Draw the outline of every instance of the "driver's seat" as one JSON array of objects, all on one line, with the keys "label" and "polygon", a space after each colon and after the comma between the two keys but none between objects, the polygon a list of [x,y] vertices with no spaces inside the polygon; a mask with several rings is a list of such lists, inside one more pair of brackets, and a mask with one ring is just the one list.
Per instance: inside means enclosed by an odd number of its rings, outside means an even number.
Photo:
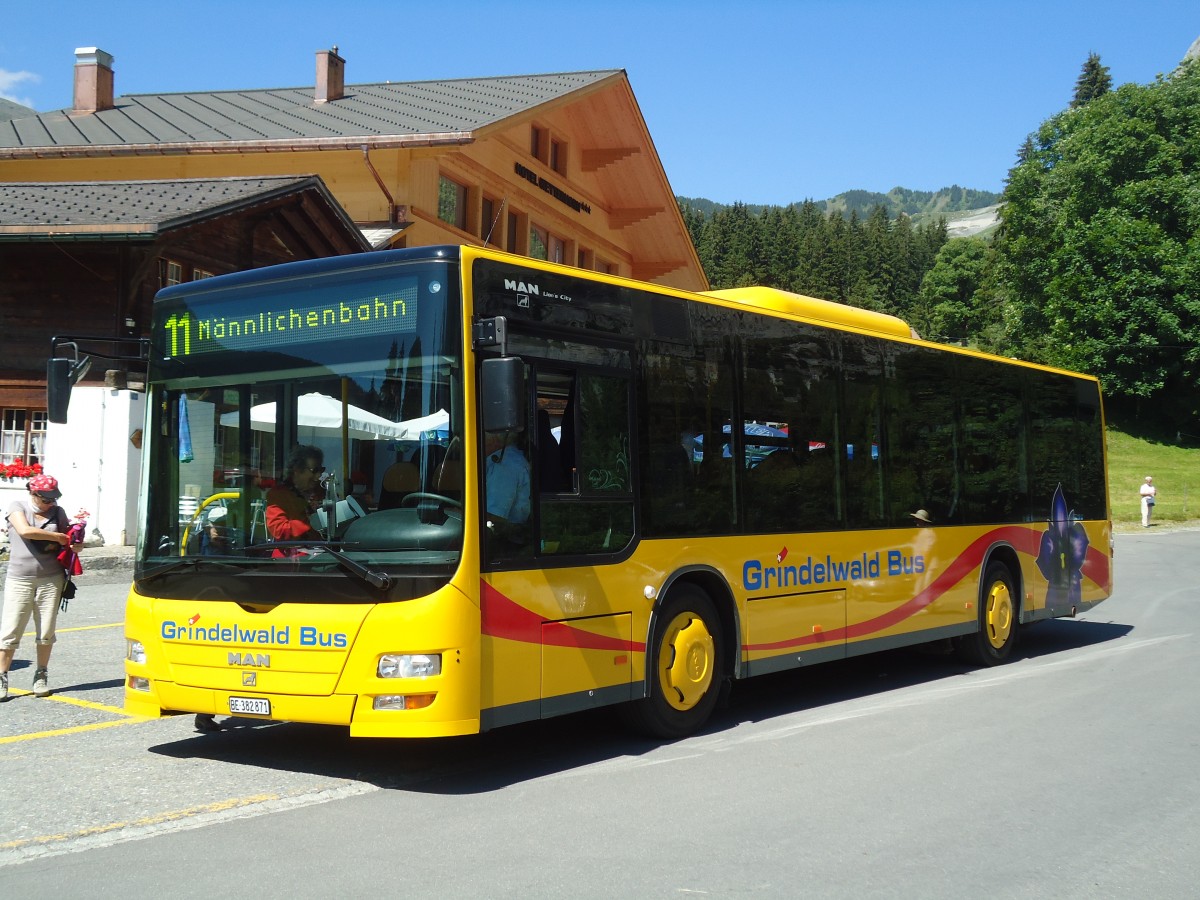
[{"label": "driver's seat", "polygon": [[396,462],[386,470],[383,477],[377,507],[380,511],[400,507],[404,499],[407,495],[420,489],[420,473],[417,465],[411,462],[401,460]]}]

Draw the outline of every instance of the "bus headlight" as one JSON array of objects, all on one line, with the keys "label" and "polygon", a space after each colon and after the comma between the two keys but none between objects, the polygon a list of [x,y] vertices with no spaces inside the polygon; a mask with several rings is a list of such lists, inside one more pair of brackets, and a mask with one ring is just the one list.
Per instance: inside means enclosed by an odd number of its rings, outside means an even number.
[{"label": "bus headlight", "polygon": [[146,656],[144,646],[141,641],[127,640],[127,653],[126,660],[140,664],[145,664],[146,660]]},{"label": "bus headlight", "polygon": [[441,674],[441,654],[383,654],[379,660],[377,670],[378,678],[422,678]]}]

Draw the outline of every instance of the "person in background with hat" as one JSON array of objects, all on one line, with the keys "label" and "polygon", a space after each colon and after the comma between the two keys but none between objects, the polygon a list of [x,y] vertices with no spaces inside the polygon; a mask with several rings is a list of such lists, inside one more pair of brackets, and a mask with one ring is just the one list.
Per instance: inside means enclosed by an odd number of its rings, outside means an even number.
[{"label": "person in background with hat", "polygon": [[1139,490],[1142,522],[1142,526],[1147,528],[1150,527],[1151,518],[1156,501],[1157,488],[1153,483],[1153,476],[1146,476]]},{"label": "person in background with hat", "polygon": [[56,478],[42,473],[28,481],[29,499],[11,503],[6,515],[10,545],[10,560],[4,586],[3,610],[0,616],[0,701],[8,698],[8,673],[21,637],[32,615],[35,626],[36,665],[33,682],[33,695],[43,698],[50,693],[48,682],[48,664],[55,637],[56,619],[66,578],[58,557],[64,546],[77,553],[83,544],[71,544],[69,536],[70,522],[67,515],[57,503],[61,495]]},{"label": "person in background with hat", "polygon": [[925,527],[933,525],[932,520],[928,512],[922,508],[908,515],[915,522],[918,527]]}]

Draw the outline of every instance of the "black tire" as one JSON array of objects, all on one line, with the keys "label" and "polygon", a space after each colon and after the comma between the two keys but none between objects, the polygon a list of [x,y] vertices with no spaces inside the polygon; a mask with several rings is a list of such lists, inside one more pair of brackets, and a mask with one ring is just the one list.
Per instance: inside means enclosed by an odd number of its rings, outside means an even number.
[{"label": "black tire", "polygon": [[990,562],[987,567],[980,588],[978,607],[978,630],[973,634],[958,638],[956,644],[960,656],[969,663],[982,666],[993,666],[1006,662],[1016,645],[1019,631],[1019,599],[1015,591],[1013,577],[1008,567],[1001,562]]},{"label": "black tire", "polygon": [[647,652],[652,655],[648,696],[622,707],[623,716],[629,725],[641,732],[657,738],[679,739],[695,732],[707,721],[717,703],[724,678],[724,641],[715,607],[707,594],[694,585],[684,584],[673,588],[657,615],[656,624]]}]

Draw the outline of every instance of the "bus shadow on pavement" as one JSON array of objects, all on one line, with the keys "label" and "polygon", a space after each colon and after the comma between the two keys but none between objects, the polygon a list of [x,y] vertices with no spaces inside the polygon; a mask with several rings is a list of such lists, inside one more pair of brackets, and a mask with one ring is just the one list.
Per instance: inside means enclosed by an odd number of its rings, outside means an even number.
[{"label": "bus shadow on pavement", "polygon": [[55,690],[59,693],[83,694],[100,691],[109,691],[123,688],[124,678],[117,678],[108,680],[74,684],[65,684]]},{"label": "bus shadow on pavement", "polygon": [[[730,726],[739,722],[757,722],[784,715],[832,706],[836,704],[954,678],[984,670],[958,659],[948,641],[862,656],[756,678],[737,684],[734,689],[734,701],[725,712],[731,716]],[[1008,665],[1084,649],[1124,637],[1132,631],[1132,626],[1076,620],[1058,619],[1023,628]],[[999,666],[993,671],[1002,672],[1005,666]]]},{"label": "bus shadow on pavement", "polygon": [[[179,759],[199,759],[369,783],[385,789],[453,795],[492,792],[518,783],[644,755],[669,746],[669,742],[647,739],[628,732],[613,709],[601,709],[498,729],[481,735],[428,739],[351,739],[347,728],[220,717],[222,731],[151,746],[150,752]],[[745,680],[734,685],[728,702],[718,708],[698,738],[715,738],[746,723],[757,723],[978,672],[937,645],[881,653]],[[1012,661],[1035,660],[1111,642],[1132,632],[1132,626],[1076,620],[1055,620],[1024,629]]]}]

